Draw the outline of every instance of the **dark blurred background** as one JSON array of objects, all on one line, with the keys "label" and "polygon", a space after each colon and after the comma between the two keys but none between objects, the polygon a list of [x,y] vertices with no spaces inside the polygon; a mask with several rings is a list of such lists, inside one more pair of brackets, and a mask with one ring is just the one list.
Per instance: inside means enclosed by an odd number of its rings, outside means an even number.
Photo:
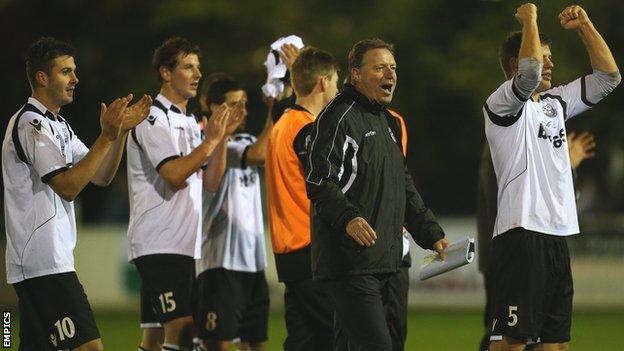
[{"label": "dark blurred background", "polygon": [[[0,38],[5,48],[0,56],[2,75],[0,113],[3,133],[9,119],[25,102],[30,93],[24,70],[23,54],[30,43],[42,36],[53,36],[70,42],[76,47],[79,82],[74,102],[61,110],[83,141],[89,146],[99,133],[98,104],[128,93],[157,95],[159,87],[151,62],[152,51],[165,39],[174,35],[183,36],[199,44],[203,51],[202,70],[204,76],[214,72],[228,72],[244,84],[250,97],[248,130],[255,134],[260,131],[267,111],[261,101],[260,87],[266,79],[264,63],[270,42],[292,33],[301,36],[305,43],[332,52],[342,64],[341,79],[346,73],[346,58],[350,47],[360,39],[378,37],[395,44],[399,80],[392,107],[407,117],[409,136],[409,165],[424,199],[440,215],[469,215],[475,212],[478,161],[484,140],[482,106],[484,99],[505,79],[497,63],[497,47],[509,31],[520,29],[513,15],[520,1],[367,0],[353,1],[210,1],[188,0],[132,1],[34,1],[0,0]],[[568,130],[593,132],[598,142],[597,156],[581,165],[579,179],[582,198],[579,204],[580,211],[612,213],[624,208],[624,138],[624,89],[620,87],[599,105],[568,125]],[[569,2],[553,0],[537,2],[540,30],[553,39],[554,83],[565,83],[591,71],[585,50],[577,34],[560,28],[556,16]],[[80,196],[81,220],[88,223],[109,222],[128,222],[125,160],[112,188],[104,189],[89,185]],[[613,51],[621,68],[624,45],[621,22],[624,17],[624,5],[621,1],[594,0],[580,2]]]}]

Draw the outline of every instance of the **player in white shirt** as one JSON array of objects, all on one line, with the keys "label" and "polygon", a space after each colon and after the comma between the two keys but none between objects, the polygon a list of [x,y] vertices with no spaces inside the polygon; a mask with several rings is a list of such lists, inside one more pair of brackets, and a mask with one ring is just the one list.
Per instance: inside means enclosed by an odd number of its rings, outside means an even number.
[{"label": "player in white shirt", "polygon": [[133,129],[127,143],[128,183],[131,211],[128,231],[129,249],[129,259],[137,266],[141,279],[141,325],[144,333],[139,350],[175,350],[189,348],[192,343],[193,325],[191,296],[194,278],[195,258],[199,258],[201,234],[201,206],[202,168],[219,142],[223,139],[228,115],[227,107],[221,107],[205,129],[205,137],[202,142],[200,130],[194,116],[186,113],[188,100],[196,95],[200,77],[199,48],[185,39],[175,37],[167,40],[155,51],[153,61],[161,86],[160,93],[154,101],[148,118]]},{"label": "player in white shirt", "polygon": [[570,118],[585,111],[610,93],[621,80],[618,68],[607,45],[580,6],[569,6],[558,17],[563,28],[577,31],[589,54],[593,72],[562,86],[550,87],[553,64],[549,43],[540,40],[537,24],[537,7],[532,4],[525,4],[517,9],[516,17],[522,26],[521,33],[512,34],[502,46],[501,64],[509,80],[502,84],[487,100],[484,107],[485,130],[498,183],[498,210],[493,236],[490,271],[495,289],[491,350],[523,350],[527,341],[541,338],[543,350],[567,350],[570,338],[573,287],[569,255],[565,237],[579,232],[569,156],[566,140],[565,122]]},{"label": "player in white shirt", "polygon": [[273,126],[272,119],[268,116],[263,130],[258,138],[243,132],[247,114],[246,108],[247,94],[234,79],[224,74],[215,74],[205,79],[200,97],[201,109],[213,115],[222,103],[233,109],[240,108],[242,118],[240,127],[234,124],[227,132],[227,136],[219,145],[212,156],[204,173],[204,202],[202,256],[197,262],[198,288],[198,301],[196,326],[198,335],[203,341],[208,350],[229,350],[233,340],[240,350],[262,350],[268,335],[269,292],[265,276],[266,260],[259,168],[264,162],[268,138]]},{"label": "player in white shirt", "polygon": [[61,107],[72,102],[78,80],[73,48],[68,44],[52,38],[41,38],[30,46],[26,55],[26,70],[32,92],[27,102],[9,121],[2,147],[2,163],[7,243],[6,255],[7,281],[14,286],[19,300],[20,324],[20,350],[102,350],[103,346],[88,300],[75,272],[73,252],[76,242],[76,227],[73,200],[89,182],[106,187],[112,180],[119,165],[128,131],[147,116],[151,98],[145,95],[136,105],[127,107],[133,95],[117,99],[108,106],[102,103],[100,117],[101,133],[89,150],[72,130],[66,119],[59,114]]}]

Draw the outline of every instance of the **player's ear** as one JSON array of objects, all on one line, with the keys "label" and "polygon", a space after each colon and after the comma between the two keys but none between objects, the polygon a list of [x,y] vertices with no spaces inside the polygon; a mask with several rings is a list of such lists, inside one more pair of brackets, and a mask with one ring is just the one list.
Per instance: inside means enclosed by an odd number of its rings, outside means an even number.
[{"label": "player's ear", "polygon": [[171,72],[168,68],[164,66],[160,66],[159,71],[159,73],[164,83],[165,82],[169,82],[171,79]]},{"label": "player's ear", "polygon": [[325,75],[319,77],[319,81],[318,84],[320,84],[321,92],[324,92],[328,89],[329,85],[329,77]]},{"label": "player's ear", "polygon": [[351,71],[351,79],[353,84],[358,83],[361,79],[360,70],[357,68],[352,68]]},{"label": "player's ear", "polygon": [[46,87],[48,83],[49,79],[48,75],[43,71],[40,70],[35,73],[35,80],[38,85],[42,87]]}]

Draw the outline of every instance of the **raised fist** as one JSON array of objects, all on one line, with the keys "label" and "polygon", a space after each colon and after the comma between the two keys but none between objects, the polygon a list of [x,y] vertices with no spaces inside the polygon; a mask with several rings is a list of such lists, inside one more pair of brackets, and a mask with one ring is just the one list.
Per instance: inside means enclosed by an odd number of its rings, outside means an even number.
[{"label": "raised fist", "polygon": [[532,3],[525,3],[518,8],[515,17],[523,26],[537,20],[537,6]]},{"label": "raised fist", "polygon": [[558,15],[559,20],[562,27],[567,30],[577,29],[581,26],[589,22],[588,16],[584,9],[577,5],[573,5],[566,8]]}]

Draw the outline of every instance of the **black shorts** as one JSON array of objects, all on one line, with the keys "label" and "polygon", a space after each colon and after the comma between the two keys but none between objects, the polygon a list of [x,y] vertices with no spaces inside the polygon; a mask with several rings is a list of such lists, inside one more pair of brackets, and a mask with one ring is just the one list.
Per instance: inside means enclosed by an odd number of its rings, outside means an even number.
[{"label": "black shorts", "polygon": [[565,237],[543,234],[519,228],[515,228],[493,238],[490,270],[493,292],[493,323],[491,340],[500,340],[504,335],[521,341],[540,340],[547,343],[561,343],[570,341],[570,336],[573,290],[573,284],[568,247]]},{"label": "black shorts", "polygon": [[75,272],[68,272],[27,279],[13,285],[18,297],[18,303],[20,315],[20,351],[29,351],[73,349],[90,341],[101,338],[88,300]]},{"label": "black shorts", "polygon": [[208,269],[197,277],[197,304],[196,329],[200,337],[205,340],[229,341],[238,338],[244,342],[262,342],[268,339],[268,330],[269,294],[264,271],[256,272],[244,272],[232,271],[222,268]]},{"label": "black shorts", "polygon": [[133,261],[136,266],[141,278],[141,327],[146,328],[156,327],[172,320],[183,317],[192,316],[192,293],[195,274],[195,259],[189,256],[173,254],[155,254],[138,257]]}]

